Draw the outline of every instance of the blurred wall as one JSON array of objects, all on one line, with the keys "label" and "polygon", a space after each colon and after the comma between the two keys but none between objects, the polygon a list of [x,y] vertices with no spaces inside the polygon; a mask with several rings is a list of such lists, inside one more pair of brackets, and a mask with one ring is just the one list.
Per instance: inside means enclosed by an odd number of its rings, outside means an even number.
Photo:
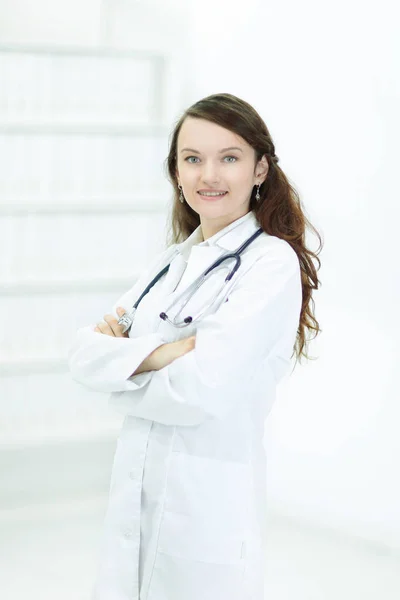
[{"label": "blurred wall", "polygon": [[1,478],[0,515],[61,502],[71,507],[84,497],[107,495],[113,450],[122,417],[107,407],[108,395],[89,391],[70,379],[65,356],[77,328],[101,320],[121,294],[132,286],[139,272],[164,247],[167,211],[171,190],[163,172],[170,124],[184,105],[187,86],[185,79],[187,55],[179,50],[187,45],[184,8],[152,2],[37,2],[34,6],[24,1],[9,2],[0,0],[0,153],[3,166],[0,175],[0,468]]}]

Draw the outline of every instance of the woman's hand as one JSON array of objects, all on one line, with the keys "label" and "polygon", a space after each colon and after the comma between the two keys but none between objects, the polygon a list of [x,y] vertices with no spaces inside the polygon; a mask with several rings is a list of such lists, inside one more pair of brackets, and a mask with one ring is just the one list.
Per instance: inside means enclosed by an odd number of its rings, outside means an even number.
[{"label": "woman's hand", "polygon": [[151,368],[150,370],[159,370],[170,364],[176,359],[191,351],[195,346],[195,336],[191,336],[171,343],[165,343],[157,348],[147,357]]},{"label": "woman's hand", "polygon": [[[122,333],[122,327],[117,324],[118,320],[111,314],[108,314],[103,317],[104,321],[97,323],[97,325],[94,329],[94,331],[107,335],[117,337],[130,337],[128,332]],[[117,307],[116,311],[119,317],[123,316],[127,311],[121,307]]]},{"label": "woman's hand", "polygon": [[139,374],[146,371],[159,370],[172,363],[176,359],[182,356],[193,349],[195,346],[195,335],[175,342],[162,344],[146,357],[131,376]]},{"label": "woman's hand", "polygon": [[[179,340],[175,342],[163,344],[157,348],[148,356],[143,361],[132,375],[147,371],[155,370],[159,370],[170,364],[176,359],[191,351],[195,346],[195,342],[196,336],[192,336]],[[111,314],[104,315],[104,321],[98,323],[94,330],[99,333],[115,337],[122,337],[129,338],[128,332],[122,333],[122,327],[117,324],[117,319]],[[125,309],[121,307],[117,307],[116,311],[119,317],[126,313]]]}]

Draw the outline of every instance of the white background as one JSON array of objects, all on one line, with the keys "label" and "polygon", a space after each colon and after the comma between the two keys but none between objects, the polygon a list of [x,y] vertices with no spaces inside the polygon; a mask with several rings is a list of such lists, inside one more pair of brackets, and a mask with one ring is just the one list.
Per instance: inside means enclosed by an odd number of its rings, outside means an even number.
[{"label": "white background", "polygon": [[[16,186],[2,188],[0,199],[1,288],[0,471],[0,517],[2,545],[0,564],[8,600],[23,598],[30,580],[30,598],[46,598],[41,581],[45,581],[51,598],[60,576],[70,577],[65,598],[88,598],[95,562],[95,545],[103,517],[112,453],[120,419],[108,409],[106,396],[88,392],[71,382],[62,365],[66,347],[75,327],[104,314],[143,263],[132,261],[144,230],[148,233],[144,262],[154,254],[163,235],[171,189],[163,180],[162,161],[167,153],[167,135],[180,111],[203,96],[228,91],[251,103],[264,119],[273,138],[282,169],[299,192],[308,217],[324,237],[320,290],[314,293],[316,315],[323,332],[308,348],[315,360],[299,365],[280,389],[278,400],[265,424],[271,528],[268,589],[274,600],[294,597],[285,583],[291,577],[298,598],[381,598],[399,597],[400,506],[399,461],[400,385],[397,377],[400,291],[398,238],[399,198],[397,179],[400,80],[399,46],[393,2],[340,1],[335,3],[249,0],[245,3],[225,0],[165,0],[49,1],[0,0],[0,47],[145,50],[164,60],[160,124],[167,129],[165,137],[147,136],[158,152],[148,151],[147,174],[138,192],[134,179],[127,179],[124,190],[110,188],[105,203],[118,196],[120,205],[129,205],[130,235],[120,241],[124,220],[110,205],[102,217],[95,213],[97,200],[90,196],[90,181],[74,192],[67,187],[77,176],[78,165],[64,158],[65,195],[49,196],[49,182],[33,193],[21,186],[18,163],[26,181],[33,181],[28,159],[12,160],[4,144],[1,159],[14,167]],[[46,227],[48,217],[17,215],[3,207],[30,202],[55,206],[51,227]],[[4,111],[6,88],[0,83],[3,100],[0,131],[13,120],[22,127],[49,119],[49,113],[42,112],[40,119]],[[36,310],[23,330],[12,327],[11,316],[32,306]],[[75,280],[72,296],[59,287],[52,295],[47,292],[53,277],[64,278],[67,286]],[[63,210],[72,202],[95,212],[66,214]],[[54,547],[69,553],[49,568],[46,556],[54,556]],[[102,273],[96,248],[106,238],[111,254],[101,257]],[[141,213],[146,196],[154,208],[150,215]],[[34,360],[49,363],[51,370],[42,374]],[[371,576],[387,585],[385,593],[371,583]],[[74,530],[79,533],[81,553],[76,554]],[[93,282],[93,288],[82,290],[82,280]],[[64,231],[46,240],[55,226]],[[29,263],[30,247],[39,254]],[[111,255],[118,237],[118,256]],[[57,254],[49,251],[58,239]],[[314,250],[316,239],[311,236],[308,241]]]}]

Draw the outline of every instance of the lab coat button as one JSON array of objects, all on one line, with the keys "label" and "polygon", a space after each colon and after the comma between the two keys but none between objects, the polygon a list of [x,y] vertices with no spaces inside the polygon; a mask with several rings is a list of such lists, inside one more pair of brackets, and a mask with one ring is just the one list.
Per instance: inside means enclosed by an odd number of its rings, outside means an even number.
[{"label": "lab coat button", "polygon": [[137,471],[133,470],[131,470],[129,474],[130,478],[132,479],[136,479],[137,475]]},{"label": "lab coat button", "polygon": [[128,529],[126,530],[125,530],[124,534],[125,538],[130,539],[132,536],[132,530]]}]

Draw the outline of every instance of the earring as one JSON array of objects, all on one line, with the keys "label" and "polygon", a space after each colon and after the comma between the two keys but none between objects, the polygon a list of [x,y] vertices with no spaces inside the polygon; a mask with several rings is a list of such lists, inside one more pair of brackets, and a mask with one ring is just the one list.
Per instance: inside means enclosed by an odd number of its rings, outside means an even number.
[{"label": "earring", "polygon": [[260,200],[260,193],[259,195],[260,185],[262,184],[258,184],[258,187],[255,198],[256,198],[256,201],[259,202]]},{"label": "earring", "polygon": [[179,184],[178,187],[179,191],[180,189],[180,194],[179,199],[181,203],[184,203],[184,199],[182,191],[182,188]]}]

